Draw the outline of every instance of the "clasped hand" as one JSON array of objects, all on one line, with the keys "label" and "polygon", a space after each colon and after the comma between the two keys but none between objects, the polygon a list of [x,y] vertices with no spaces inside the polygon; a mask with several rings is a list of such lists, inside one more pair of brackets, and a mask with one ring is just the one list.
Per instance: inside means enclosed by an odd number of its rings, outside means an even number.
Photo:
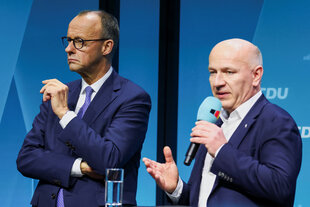
[{"label": "clasped hand", "polygon": [[104,178],[104,176],[97,173],[86,163],[88,162],[82,161],[80,165],[80,167],[82,174],[86,175],[94,179],[103,180]]}]

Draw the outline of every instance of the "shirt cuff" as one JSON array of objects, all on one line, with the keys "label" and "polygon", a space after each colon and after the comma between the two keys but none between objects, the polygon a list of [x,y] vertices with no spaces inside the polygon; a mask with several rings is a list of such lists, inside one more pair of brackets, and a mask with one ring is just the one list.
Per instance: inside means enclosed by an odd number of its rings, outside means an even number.
[{"label": "shirt cuff", "polygon": [[181,196],[181,195],[183,188],[183,182],[181,178],[179,177],[177,186],[173,193],[171,194],[167,192],[166,193],[173,203],[173,204],[177,204]]},{"label": "shirt cuff", "polygon": [[66,113],[59,122],[63,129],[68,125],[71,120],[77,116],[75,113],[76,112],[71,111],[67,111]]},{"label": "shirt cuff", "polygon": [[74,177],[82,177],[83,175],[81,171],[80,165],[82,161],[82,158],[78,158],[74,161],[71,171],[71,176]]}]

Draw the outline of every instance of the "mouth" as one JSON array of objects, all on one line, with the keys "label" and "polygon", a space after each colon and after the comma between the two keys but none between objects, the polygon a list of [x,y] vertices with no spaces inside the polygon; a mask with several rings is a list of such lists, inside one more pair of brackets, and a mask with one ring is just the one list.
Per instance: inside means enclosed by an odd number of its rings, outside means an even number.
[{"label": "mouth", "polygon": [[226,98],[229,94],[229,92],[216,92],[216,97],[220,99],[222,99]]},{"label": "mouth", "polygon": [[72,58],[68,58],[67,62],[68,60],[68,65],[69,63],[73,63],[80,62],[76,59]]}]

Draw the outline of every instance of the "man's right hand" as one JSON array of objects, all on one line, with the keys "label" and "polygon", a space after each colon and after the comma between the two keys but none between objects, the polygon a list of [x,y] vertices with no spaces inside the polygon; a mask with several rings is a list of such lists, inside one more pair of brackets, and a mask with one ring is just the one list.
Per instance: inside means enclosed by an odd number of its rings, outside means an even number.
[{"label": "man's right hand", "polygon": [[51,79],[42,81],[44,85],[39,92],[43,94],[43,100],[44,102],[50,100],[51,100],[51,104],[53,111],[61,120],[63,116],[64,116],[69,109],[67,104],[68,100],[68,93],[69,89],[68,86],[56,79]]},{"label": "man's right hand", "polygon": [[143,158],[143,161],[147,169],[147,172],[153,177],[160,188],[169,193],[173,193],[176,188],[178,183],[179,175],[177,167],[173,158],[172,153],[170,148],[166,146],[163,150],[166,162],[167,163],[159,163],[155,161],[151,160],[147,158]]}]

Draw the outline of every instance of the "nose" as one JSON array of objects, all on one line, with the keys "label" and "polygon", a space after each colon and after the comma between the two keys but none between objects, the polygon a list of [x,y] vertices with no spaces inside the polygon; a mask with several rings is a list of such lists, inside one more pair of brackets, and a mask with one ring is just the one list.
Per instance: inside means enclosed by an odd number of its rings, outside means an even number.
[{"label": "nose", "polygon": [[70,53],[72,53],[75,49],[74,44],[73,46],[73,41],[71,41],[67,44],[69,45],[65,48],[65,52]]},{"label": "nose", "polygon": [[214,80],[214,86],[216,87],[220,87],[224,85],[225,85],[225,81],[222,73],[217,73]]}]

